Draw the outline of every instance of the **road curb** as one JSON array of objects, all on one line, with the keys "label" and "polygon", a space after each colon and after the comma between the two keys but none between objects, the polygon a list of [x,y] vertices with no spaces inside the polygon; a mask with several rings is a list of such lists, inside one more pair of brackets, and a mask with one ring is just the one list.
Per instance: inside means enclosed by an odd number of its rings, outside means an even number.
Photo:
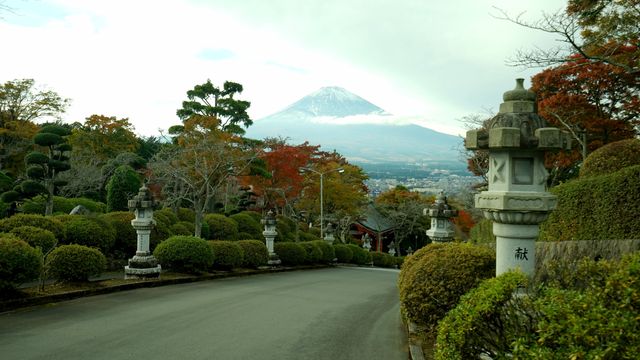
[{"label": "road curb", "polygon": [[122,291],[189,283],[219,279],[249,276],[263,274],[319,269],[334,267],[333,265],[308,265],[310,266],[287,267],[281,267],[255,270],[243,272],[236,272],[209,274],[172,279],[162,279],[144,280],[123,284],[108,286],[101,288],[72,291],[60,294],[38,296],[20,299],[14,299],[6,301],[0,301],[0,314],[14,310],[34,306],[60,302],[84,297],[107,294]]},{"label": "road curb", "polygon": [[425,357],[422,348],[421,344],[413,340],[413,339],[417,333],[417,325],[405,318],[405,324],[407,328],[408,337],[409,355],[410,360],[425,360]]}]

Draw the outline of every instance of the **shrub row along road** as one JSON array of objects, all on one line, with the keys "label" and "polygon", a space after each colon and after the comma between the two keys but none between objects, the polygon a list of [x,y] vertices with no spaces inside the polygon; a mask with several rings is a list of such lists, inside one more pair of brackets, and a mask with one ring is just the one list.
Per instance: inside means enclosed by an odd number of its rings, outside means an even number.
[{"label": "shrub row along road", "polygon": [[0,357],[7,360],[22,359],[294,359],[407,359],[406,338],[401,324],[396,283],[398,270],[338,267],[326,269],[254,276],[144,289],[86,298],[8,313],[0,314]]}]

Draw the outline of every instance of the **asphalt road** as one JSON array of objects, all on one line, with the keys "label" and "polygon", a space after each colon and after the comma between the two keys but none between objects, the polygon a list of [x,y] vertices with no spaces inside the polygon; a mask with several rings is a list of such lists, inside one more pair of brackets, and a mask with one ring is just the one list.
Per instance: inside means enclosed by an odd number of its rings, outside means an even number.
[{"label": "asphalt road", "polygon": [[406,337],[401,325],[396,284],[398,271],[372,268],[330,268],[325,269],[253,276],[129,291],[80,299],[8,313],[0,314],[0,359],[110,359],[225,359],[376,359],[391,360],[408,358]]}]

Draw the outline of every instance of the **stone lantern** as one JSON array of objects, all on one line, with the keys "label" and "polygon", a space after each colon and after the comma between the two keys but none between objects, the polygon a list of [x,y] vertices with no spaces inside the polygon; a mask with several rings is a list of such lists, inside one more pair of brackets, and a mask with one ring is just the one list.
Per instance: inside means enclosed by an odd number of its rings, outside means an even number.
[{"label": "stone lantern", "polygon": [[365,233],[362,238],[363,242],[362,248],[363,247],[369,253],[372,247],[371,244],[371,239],[368,233]]},{"label": "stone lantern", "polygon": [[128,266],[125,266],[125,279],[148,278],[156,278],[160,276],[161,268],[156,259],[150,252],[150,234],[155,222],[153,218],[153,210],[156,204],[148,188],[143,185],[139,190],[138,194],[131,200],[128,201],[128,206],[130,210],[134,212],[135,216],[131,223],[137,234],[137,250],[135,255],[128,262]]},{"label": "stone lantern", "polygon": [[428,214],[431,218],[431,225],[430,229],[426,231],[426,235],[434,242],[449,242],[453,241],[453,237],[455,232],[450,219],[458,216],[458,211],[451,208],[443,192],[440,192],[433,205],[428,210]]},{"label": "stone lantern", "polygon": [[548,173],[544,166],[544,152],[551,150],[570,149],[570,139],[567,134],[556,128],[548,127],[545,121],[537,113],[536,94],[524,88],[522,79],[516,79],[516,89],[504,93],[499,113],[488,122],[487,129],[467,131],[465,142],[466,148],[472,150],[489,150],[488,190],[475,196],[475,207],[483,210],[484,217],[493,221],[493,232],[496,237],[496,275],[519,267],[526,275],[533,276],[535,271],[535,242],[539,233],[539,224],[547,218],[549,212],[556,207],[557,198],[546,191],[546,184]]},{"label": "stone lantern", "polygon": [[273,266],[281,263],[277,255],[274,251],[274,239],[277,235],[276,227],[277,221],[275,216],[272,210],[269,210],[265,216],[261,221],[264,226],[263,236],[265,237],[266,243],[267,248],[269,253],[269,257],[268,264]]},{"label": "stone lantern", "polygon": [[324,228],[325,235],[324,233],[324,238],[323,240],[332,245],[335,240],[334,233],[335,231],[333,226],[332,223],[328,223],[325,229]]}]

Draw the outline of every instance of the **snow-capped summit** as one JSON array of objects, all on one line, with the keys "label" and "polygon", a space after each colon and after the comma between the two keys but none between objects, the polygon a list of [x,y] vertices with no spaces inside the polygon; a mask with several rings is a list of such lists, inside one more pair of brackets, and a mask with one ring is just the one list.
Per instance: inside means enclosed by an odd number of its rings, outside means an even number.
[{"label": "snow-capped summit", "polygon": [[322,116],[344,117],[355,115],[384,114],[384,110],[343,88],[333,86],[331,87],[323,87],[299,100],[282,111],[285,112],[298,112],[315,117]]}]

